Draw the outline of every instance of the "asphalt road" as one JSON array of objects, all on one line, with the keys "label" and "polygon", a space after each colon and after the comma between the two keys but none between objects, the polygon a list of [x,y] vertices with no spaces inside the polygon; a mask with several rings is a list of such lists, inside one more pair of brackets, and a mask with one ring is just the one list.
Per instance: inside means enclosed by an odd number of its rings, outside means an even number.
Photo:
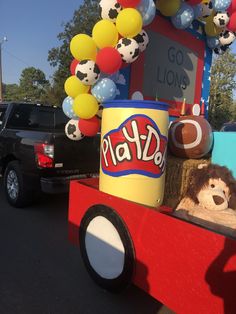
[{"label": "asphalt road", "polygon": [[38,204],[26,209],[16,209],[8,205],[4,197],[2,183],[0,179],[0,247],[1,251],[0,260],[0,314],[107,314],[139,314],[174,313],[167,309],[141,290],[132,286],[121,294],[112,294],[98,287],[90,278],[85,269],[78,249],[69,243],[67,237],[67,219],[68,195],[43,196]]}]

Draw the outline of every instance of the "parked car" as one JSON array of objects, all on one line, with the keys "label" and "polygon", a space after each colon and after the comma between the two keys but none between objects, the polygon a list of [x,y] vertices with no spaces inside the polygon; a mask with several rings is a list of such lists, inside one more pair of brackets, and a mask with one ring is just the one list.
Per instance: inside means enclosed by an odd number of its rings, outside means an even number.
[{"label": "parked car", "polygon": [[16,207],[23,207],[29,204],[33,198],[40,191],[48,193],[57,193],[69,191],[69,183],[71,179],[79,178],[93,174],[97,174],[99,170],[99,156],[100,136],[90,137],[85,137],[79,141],[73,141],[67,138],[65,134],[64,129],[68,119],[60,108],[35,104],[23,103],[0,103],[0,170],[3,177],[3,181],[6,197],[9,203]]},{"label": "parked car", "polygon": [[224,123],[220,130],[221,131],[229,132],[233,132],[236,131],[236,122],[227,122],[229,123]]}]

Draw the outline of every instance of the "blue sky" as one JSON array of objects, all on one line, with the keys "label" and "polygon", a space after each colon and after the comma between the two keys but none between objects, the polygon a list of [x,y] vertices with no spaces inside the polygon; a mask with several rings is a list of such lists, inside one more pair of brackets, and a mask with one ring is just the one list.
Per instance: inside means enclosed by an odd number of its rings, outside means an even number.
[{"label": "blue sky", "polygon": [[[8,84],[13,83],[19,83],[20,74],[24,68],[32,66],[41,69],[49,80],[55,69],[50,66],[47,60],[49,50],[54,47],[60,46],[60,43],[57,39],[57,34],[64,30],[63,24],[71,20],[73,16],[74,11],[78,9],[83,0],[40,0],[36,1],[30,0],[0,0],[0,41],[5,35],[9,40],[2,45],[2,62],[3,82]],[[234,43],[233,49],[236,53],[236,43]]]},{"label": "blue sky", "polygon": [[41,69],[46,75],[48,79],[55,69],[50,66],[47,60],[49,50],[60,45],[60,43],[57,39],[57,34],[64,30],[62,23],[68,22],[73,16],[74,11],[78,9],[83,0],[40,0],[36,1],[32,0],[0,0],[0,41],[5,36],[7,36],[8,41],[3,44],[2,49],[2,62],[3,82],[8,84],[11,83],[19,83],[20,76],[23,69],[30,66]]}]

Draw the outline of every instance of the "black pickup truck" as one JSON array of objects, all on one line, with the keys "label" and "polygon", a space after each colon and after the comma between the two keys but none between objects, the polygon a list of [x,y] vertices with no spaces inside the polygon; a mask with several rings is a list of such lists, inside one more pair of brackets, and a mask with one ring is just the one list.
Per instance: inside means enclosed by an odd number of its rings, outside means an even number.
[{"label": "black pickup truck", "polygon": [[53,107],[36,104],[22,103],[5,103],[0,103],[0,170],[3,177],[3,182],[6,196],[9,203],[16,207],[23,207],[29,204],[40,191],[48,193],[59,193],[68,191],[69,184],[69,180],[91,175],[97,174],[99,170],[99,153],[100,139],[99,135],[95,137],[85,137],[79,141],[73,141],[67,138],[65,134],[64,129],[68,119],[60,108]]}]

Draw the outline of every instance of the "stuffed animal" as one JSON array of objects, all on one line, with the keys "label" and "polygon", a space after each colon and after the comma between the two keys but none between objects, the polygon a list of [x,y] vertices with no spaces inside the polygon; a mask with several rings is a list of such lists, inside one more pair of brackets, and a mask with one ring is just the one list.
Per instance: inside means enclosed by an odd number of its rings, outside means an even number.
[{"label": "stuffed animal", "polygon": [[[184,196],[175,210],[176,216],[191,221],[199,223],[207,227],[212,227],[217,230],[231,235],[236,236],[236,181],[232,175],[231,171],[225,167],[213,164],[206,165],[200,165],[199,168],[192,170],[188,187]],[[204,223],[206,222],[210,222],[212,224]],[[227,229],[223,227],[229,227]]]}]

